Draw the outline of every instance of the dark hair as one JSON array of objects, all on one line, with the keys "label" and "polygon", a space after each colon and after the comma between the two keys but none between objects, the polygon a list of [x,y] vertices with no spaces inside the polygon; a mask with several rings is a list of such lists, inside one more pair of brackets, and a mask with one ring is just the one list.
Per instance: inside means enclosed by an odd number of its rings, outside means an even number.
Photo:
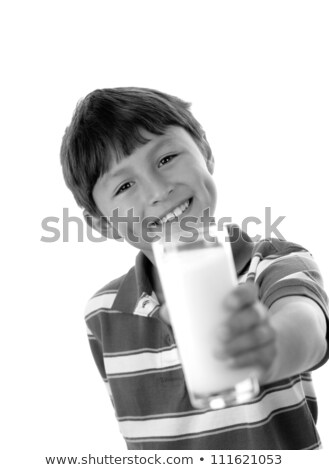
[{"label": "dark hair", "polygon": [[108,171],[112,160],[118,162],[130,154],[139,146],[148,142],[141,134],[142,129],[158,135],[163,134],[168,125],[177,125],[183,127],[192,136],[205,158],[209,172],[213,173],[214,161],[211,150],[202,127],[189,110],[190,104],[176,97],[152,89],[132,87],[122,87],[109,89],[97,89],[78,102],[71,123],[66,129],[62,142],[60,154],[64,178],[67,185],[72,192],[78,205],[86,209],[91,214],[95,216],[101,216],[92,196],[92,191],[99,177]]}]

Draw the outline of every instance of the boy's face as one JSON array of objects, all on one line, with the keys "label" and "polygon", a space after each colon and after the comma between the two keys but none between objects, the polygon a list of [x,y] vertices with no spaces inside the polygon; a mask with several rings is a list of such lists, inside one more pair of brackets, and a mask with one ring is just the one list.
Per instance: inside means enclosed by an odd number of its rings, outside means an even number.
[{"label": "boy's face", "polygon": [[[139,249],[154,263],[151,238],[155,235],[162,236],[169,227],[173,233],[179,233],[180,228],[179,221],[184,217],[200,218],[204,210],[209,209],[210,216],[213,216],[216,204],[216,188],[212,177],[207,168],[204,156],[190,134],[182,128],[177,126],[168,126],[164,135],[155,135],[143,130],[143,134],[149,141],[145,144],[140,146],[130,155],[119,163],[114,163],[108,172],[99,178],[93,190],[93,197],[100,211],[107,217],[119,218],[117,225],[117,231],[127,242]],[[157,226],[148,226],[146,222],[151,222],[151,217],[161,218],[175,210],[178,221],[163,220]],[[196,227],[196,223],[188,225]],[[191,236],[184,232],[185,237]]]}]

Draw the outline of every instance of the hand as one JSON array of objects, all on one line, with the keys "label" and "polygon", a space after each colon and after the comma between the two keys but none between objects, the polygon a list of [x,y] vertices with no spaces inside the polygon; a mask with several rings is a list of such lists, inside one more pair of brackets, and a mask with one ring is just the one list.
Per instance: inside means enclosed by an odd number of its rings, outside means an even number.
[{"label": "hand", "polygon": [[254,367],[262,371],[260,378],[261,382],[265,380],[269,370],[273,364],[276,354],[276,339],[275,330],[271,327],[267,313],[267,308],[258,300],[258,290],[256,285],[248,282],[240,285],[235,288],[224,301],[224,305],[227,312],[220,324],[216,333],[216,345],[215,356],[220,359],[226,361],[229,366],[233,368]]}]

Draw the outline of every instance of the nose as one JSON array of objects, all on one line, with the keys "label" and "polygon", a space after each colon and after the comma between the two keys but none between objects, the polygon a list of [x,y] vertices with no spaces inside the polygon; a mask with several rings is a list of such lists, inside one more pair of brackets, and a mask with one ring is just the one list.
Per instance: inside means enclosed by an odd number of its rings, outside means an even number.
[{"label": "nose", "polygon": [[150,205],[154,205],[162,202],[166,200],[170,195],[173,191],[173,184],[169,181],[163,178],[162,176],[153,174],[152,178],[148,179],[146,185],[145,189],[146,199]]}]

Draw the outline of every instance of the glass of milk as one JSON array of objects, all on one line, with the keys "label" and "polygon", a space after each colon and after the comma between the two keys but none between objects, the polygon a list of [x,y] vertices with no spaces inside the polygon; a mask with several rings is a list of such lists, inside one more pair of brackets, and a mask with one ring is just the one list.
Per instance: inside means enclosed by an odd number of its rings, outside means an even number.
[{"label": "glass of milk", "polygon": [[215,343],[218,339],[215,333],[220,327],[221,318],[229,313],[223,307],[223,299],[238,283],[227,228],[219,232],[214,224],[207,228],[200,228],[196,237],[189,241],[178,239],[173,241],[159,240],[152,244],[154,255],[180,358],[191,403],[195,408],[219,408],[247,402],[259,393],[258,371],[248,368],[235,369],[229,368],[227,364],[214,356]]}]

